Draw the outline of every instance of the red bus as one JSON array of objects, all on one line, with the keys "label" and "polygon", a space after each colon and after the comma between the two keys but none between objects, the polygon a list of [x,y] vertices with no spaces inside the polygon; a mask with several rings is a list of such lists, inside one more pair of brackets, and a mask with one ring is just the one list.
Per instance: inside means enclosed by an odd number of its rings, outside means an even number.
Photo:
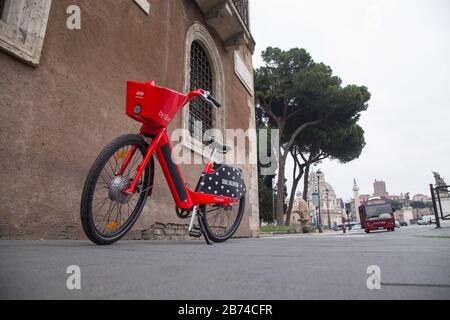
[{"label": "red bus", "polygon": [[374,230],[381,230],[385,229],[389,231],[395,231],[396,224],[395,226],[394,210],[391,201],[387,199],[376,197],[378,198],[372,198],[359,207],[359,211],[361,223],[361,227],[368,233]]}]

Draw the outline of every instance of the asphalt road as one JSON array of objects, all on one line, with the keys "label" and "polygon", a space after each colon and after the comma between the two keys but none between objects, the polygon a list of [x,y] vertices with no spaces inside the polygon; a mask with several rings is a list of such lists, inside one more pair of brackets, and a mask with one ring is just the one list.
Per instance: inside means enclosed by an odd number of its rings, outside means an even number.
[{"label": "asphalt road", "polygon": [[[255,239],[233,239],[225,243],[208,246],[201,241],[176,242],[164,241],[123,241],[108,247],[97,247],[86,241],[0,241],[0,299],[252,299],[450,299],[450,226],[436,231],[433,226],[408,226],[396,231],[366,234],[362,232],[270,237]],[[69,276],[66,272],[69,265],[79,265],[81,272],[81,290],[67,290],[66,281]],[[366,282],[368,277],[367,268],[371,265],[379,266],[381,273],[381,290],[368,290]]]}]

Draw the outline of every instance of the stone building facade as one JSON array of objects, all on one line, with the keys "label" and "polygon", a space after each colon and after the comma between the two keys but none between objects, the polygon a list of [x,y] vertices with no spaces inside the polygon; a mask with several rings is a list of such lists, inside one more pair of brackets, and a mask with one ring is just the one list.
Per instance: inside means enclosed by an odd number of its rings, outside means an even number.
[{"label": "stone building facade", "polygon": [[[127,80],[144,81],[155,80],[157,84],[183,92],[189,91],[192,76],[200,64],[209,67],[211,91],[224,105],[223,109],[195,116],[209,120],[212,127],[245,130],[255,127],[252,55],[255,43],[251,35],[247,0],[166,0],[162,1],[106,0],[79,1],[65,0],[0,0],[0,131],[1,139],[0,156],[2,188],[0,195],[0,238],[38,239],[83,238],[80,224],[79,207],[83,184],[91,165],[104,146],[119,135],[138,132],[139,124],[125,116],[125,84]],[[175,217],[173,200],[158,165],[156,165],[155,189],[129,238],[186,238],[185,221]],[[256,236],[258,231],[257,165],[243,164],[248,189],[245,214],[237,236]],[[169,132],[179,128],[188,128],[191,124],[192,110],[188,107],[172,121]],[[195,185],[204,165],[181,165],[186,182]],[[184,144],[184,148],[193,154],[200,152],[194,129]],[[238,153],[247,154],[250,147],[248,142]]]},{"label": "stone building facade", "polygon": [[[309,210],[313,210],[316,215],[317,211],[313,202],[312,193],[320,193],[320,198],[321,220],[323,226],[328,226],[329,221],[332,228],[336,225],[342,224],[342,215],[345,211],[343,207],[342,199],[338,198],[335,192],[333,187],[327,182],[326,182],[324,173],[320,171],[315,172],[311,172],[308,179],[308,193],[307,197],[308,201],[308,206]],[[328,221],[328,217],[330,218]]]}]

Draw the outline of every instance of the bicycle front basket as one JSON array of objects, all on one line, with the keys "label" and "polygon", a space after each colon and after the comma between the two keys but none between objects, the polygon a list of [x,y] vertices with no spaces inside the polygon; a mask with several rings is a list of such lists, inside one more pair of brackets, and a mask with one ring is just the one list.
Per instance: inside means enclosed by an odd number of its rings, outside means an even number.
[{"label": "bicycle front basket", "polygon": [[155,85],[154,81],[143,83],[131,81],[127,82],[126,112],[128,116],[139,122],[155,124],[167,127],[173,119],[178,111],[187,103],[188,99],[186,95],[180,93],[166,88],[160,87]]}]

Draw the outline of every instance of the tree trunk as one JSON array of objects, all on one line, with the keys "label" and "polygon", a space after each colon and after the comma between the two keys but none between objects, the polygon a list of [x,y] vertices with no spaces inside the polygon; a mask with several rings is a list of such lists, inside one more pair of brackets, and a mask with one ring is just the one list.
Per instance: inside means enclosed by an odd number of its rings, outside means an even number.
[{"label": "tree trunk", "polygon": [[295,192],[295,190],[291,190],[294,188],[294,184],[297,176],[297,170],[299,170],[301,169],[299,165],[299,163],[296,158],[295,151],[291,151],[290,154],[292,157],[294,161],[294,166],[292,174],[293,184],[291,188],[289,202],[286,213],[286,218],[284,222],[285,227],[290,225],[291,215],[292,201],[291,201],[293,198],[293,192]]},{"label": "tree trunk", "polygon": [[292,214],[294,199],[295,201],[295,196],[297,188],[302,176],[303,176],[303,167],[300,166],[300,171],[298,175],[294,178],[292,187],[288,206],[287,210],[287,214],[285,224],[287,226],[291,225],[290,224]]},{"label": "tree trunk", "polygon": [[[280,152],[280,156],[278,170],[277,191],[277,208],[276,213],[277,225],[282,225],[283,221],[284,207],[284,196],[285,174],[285,169],[286,155],[282,155],[281,150]],[[286,153],[288,153],[287,150]]]},{"label": "tree trunk", "polygon": [[303,200],[306,201],[307,201],[308,187],[309,174],[310,168],[310,164],[307,164],[304,171],[304,181],[303,196]]}]

